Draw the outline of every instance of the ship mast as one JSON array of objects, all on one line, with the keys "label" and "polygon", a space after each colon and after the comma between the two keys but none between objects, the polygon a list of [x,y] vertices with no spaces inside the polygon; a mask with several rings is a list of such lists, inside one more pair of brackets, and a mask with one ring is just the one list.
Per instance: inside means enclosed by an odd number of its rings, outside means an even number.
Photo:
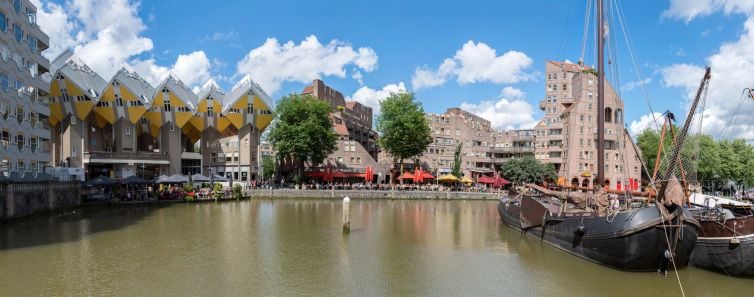
[{"label": "ship mast", "polygon": [[603,188],[605,177],[605,155],[604,151],[605,147],[605,141],[604,136],[605,128],[604,126],[605,122],[604,83],[605,85],[604,54],[604,37],[603,2],[602,0],[597,0],[597,54],[598,58],[597,69],[598,80],[597,103],[597,131],[598,138],[596,143],[597,145],[597,184],[595,185],[595,189],[598,187]]}]

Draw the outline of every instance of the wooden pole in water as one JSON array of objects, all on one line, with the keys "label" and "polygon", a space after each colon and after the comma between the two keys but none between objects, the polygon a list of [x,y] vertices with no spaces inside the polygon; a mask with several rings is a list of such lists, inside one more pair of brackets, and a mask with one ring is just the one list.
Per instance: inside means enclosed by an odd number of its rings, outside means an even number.
[{"label": "wooden pole in water", "polygon": [[346,233],[350,233],[350,198],[346,196],[343,200],[342,204],[343,204],[342,218],[343,224],[343,232]]}]

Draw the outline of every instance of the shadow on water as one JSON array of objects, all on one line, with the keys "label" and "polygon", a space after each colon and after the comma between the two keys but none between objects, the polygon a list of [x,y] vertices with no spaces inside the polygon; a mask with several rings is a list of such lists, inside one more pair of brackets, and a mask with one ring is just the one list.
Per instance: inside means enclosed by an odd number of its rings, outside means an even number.
[{"label": "shadow on water", "polygon": [[115,206],[103,205],[87,205],[77,208],[54,213],[35,216],[10,221],[0,226],[0,251],[76,241],[95,233],[118,230],[137,223],[147,217],[154,211],[170,205],[168,204],[156,204],[154,205],[119,205]]},{"label": "shadow on water", "polygon": [[504,248],[505,254],[515,254],[515,271],[525,279],[522,283],[535,283],[539,285],[528,287],[526,295],[531,296],[681,296],[681,285],[687,296],[747,296],[754,288],[754,283],[749,279],[734,278],[693,267],[685,267],[679,270],[677,279],[674,272],[670,272],[668,276],[663,276],[655,272],[625,272],[602,266],[577,257],[510,228],[499,222],[497,233]]}]

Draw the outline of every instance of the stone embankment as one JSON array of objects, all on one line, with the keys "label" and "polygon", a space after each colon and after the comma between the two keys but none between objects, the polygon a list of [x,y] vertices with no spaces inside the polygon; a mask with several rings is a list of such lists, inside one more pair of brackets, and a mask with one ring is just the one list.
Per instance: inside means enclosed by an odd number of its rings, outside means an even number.
[{"label": "stone embankment", "polygon": [[0,220],[16,218],[31,215],[35,213],[71,207],[75,207],[81,205],[80,185],[76,182],[50,182],[30,183],[0,183]]},{"label": "stone embankment", "polygon": [[293,198],[326,199],[341,199],[348,196],[352,199],[393,199],[416,200],[496,200],[505,194],[501,193],[469,192],[431,191],[391,191],[369,190],[308,190],[286,189],[256,189],[247,191],[245,195],[250,195],[252,199],[257,198]]}]

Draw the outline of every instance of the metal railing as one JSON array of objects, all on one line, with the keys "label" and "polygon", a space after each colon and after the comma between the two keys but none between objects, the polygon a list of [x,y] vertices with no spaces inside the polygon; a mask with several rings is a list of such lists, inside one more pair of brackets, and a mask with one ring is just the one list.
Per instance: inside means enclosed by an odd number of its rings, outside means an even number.
[{"label": "metal railing", "polygon": [[491,150],[496,153],[503,152],[513,152],[511,153],[520,152],[531,152],[535,151],[533,146],[531,147],[495,147]]},{"label": "metal railing", "polygon": [[83,154],[84,158],[93,159],[118,159],[141,160],[146,160],[169,161],[169,156],[165,154],[156,152],[100,152],[84,152]]}]

